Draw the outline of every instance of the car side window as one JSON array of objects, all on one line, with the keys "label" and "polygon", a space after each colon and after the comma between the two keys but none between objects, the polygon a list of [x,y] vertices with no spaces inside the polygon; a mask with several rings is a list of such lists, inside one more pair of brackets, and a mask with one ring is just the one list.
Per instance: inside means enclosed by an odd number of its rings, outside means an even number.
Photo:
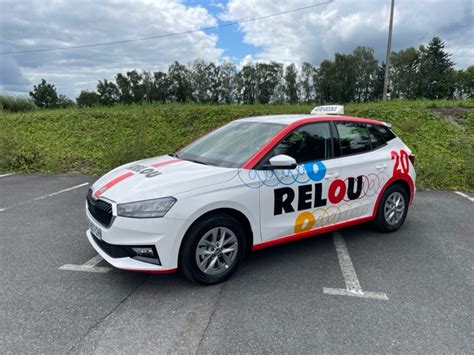
[{"label": "car side window", "polygon": [[296,160],[298,164],[306,162],[322,160],[327,159],[331,157],[332,140],[330,128],[330,124],[327,122],[321,122],[304,125],[296,129],[282,140],[271,152],[270,157],[275,156],[280,154],[284,154],[292,157]]},{"label": "car side window", "polygon": [[385,145],[385,142],[381,135],[376,129],[374,125],[370,124],[367,125],[367,126],[369,130],[369,135],[371,143],[371,149],[373,150]]},{"label": "car side window", "polygon": [[367,152],[378,148],[386,144],[382,136],[375,126],[371,124],[356,122],[335,122],[336,127],[338,132],[342,156]]},{"label": "car side window", "polygon": [[377,130],[387,142],[395,138],[396,137],[394,133],[387,127],[385,126],[377,125],[376,128]]}]

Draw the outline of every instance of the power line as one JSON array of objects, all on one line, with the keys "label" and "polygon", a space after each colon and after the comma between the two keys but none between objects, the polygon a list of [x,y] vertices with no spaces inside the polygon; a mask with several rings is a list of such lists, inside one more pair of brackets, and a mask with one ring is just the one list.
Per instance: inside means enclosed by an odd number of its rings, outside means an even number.
[{"label": "power line", "polygon": [[122,40],[107,42],[80,45],[65,47],[54,47],[38,49],[16,51],[0,52],[0,55],[17,54],[33,53],[66,50],[97,47],[143,41],[144,41],[169,37],[173,37],[181,35],[194,33],[204,31],[214,30],[226,27],[229,27],[245,23],[253,22],[278,16],[301,11],[321,6],[334,2],[336,0],[331,0],[285,11],[284,11],[263,16],[246,19],[243,19],[236,21],[213,26],[190,30],[146,37],[126,40]]}]

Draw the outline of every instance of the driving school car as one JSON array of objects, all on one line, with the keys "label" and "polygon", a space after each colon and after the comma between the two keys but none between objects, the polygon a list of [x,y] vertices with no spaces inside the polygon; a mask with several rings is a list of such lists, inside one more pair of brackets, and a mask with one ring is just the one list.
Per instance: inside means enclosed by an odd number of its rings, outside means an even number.
[{"label": "driving school car", "polygon": [[396,231],[403,223],[415,193],[414,157],[409,149],[391,130],[388,124],[376,120],[343,116],[343,106],[322,106],[305,115],[283,115],[254,117],[236,120],[204,136],[176,153],[126,164],[113,170],[94,183],[87,195],[86,212],[89,225],[87,236],[90,243],[107,262],[119,269],[157,273],[175,272],[178,268],[191,280],[205,284],[218,283],[230,277],[237,268],[247,250],[255,250],[304,238],[372,220],[382,232]]}]

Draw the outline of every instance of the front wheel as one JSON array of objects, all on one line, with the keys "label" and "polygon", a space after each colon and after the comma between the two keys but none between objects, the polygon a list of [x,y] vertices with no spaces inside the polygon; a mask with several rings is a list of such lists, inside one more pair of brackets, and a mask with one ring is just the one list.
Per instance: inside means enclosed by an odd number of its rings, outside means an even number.
[{"label": "front wheel", "polygon": [[375,221],[377,228],[383,232],[393,232],[399,229],[404,222],[408,209],[408,192],[400,185],[396,184],[389,187],[384,193],[379,204]]},{"label": "front wheel", "polygon": [[185,237],[181,250],[180,261],[180,267],[187,278],[195,282],[208,285],[218,283],[226,280],[236,271],[243,257],[245,248],[245,243],[244,230],[238,221],[230,216],[220,214],[206,217],[195,225],[191,229]]}]

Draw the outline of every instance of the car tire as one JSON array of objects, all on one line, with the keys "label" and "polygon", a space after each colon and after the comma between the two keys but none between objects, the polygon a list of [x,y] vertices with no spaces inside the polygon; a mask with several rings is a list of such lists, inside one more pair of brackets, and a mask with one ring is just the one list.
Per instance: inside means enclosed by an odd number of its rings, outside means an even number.
[{"label": "car tire", "polygon": [[[206,285],[216,284],[227,280],[238,268],[242,260],[245,249],[245,237],[244,230],[238,220],[226,214],[217,214],[204,217],[192,226],[185,236],[180,250],[179,267],[187,278],[194,282]],[[224,241],[223,245],[219,245]]]},{"label": "car tire", "polygon": [[377,210],[377,214],[374,222],[376,227],[381,231],[387,233],[393,232],[399,229],[403,225],[408,211],[409,199],[408,193],[402,185],[398,184],[390,185],[384,193],[381,199]]}]

